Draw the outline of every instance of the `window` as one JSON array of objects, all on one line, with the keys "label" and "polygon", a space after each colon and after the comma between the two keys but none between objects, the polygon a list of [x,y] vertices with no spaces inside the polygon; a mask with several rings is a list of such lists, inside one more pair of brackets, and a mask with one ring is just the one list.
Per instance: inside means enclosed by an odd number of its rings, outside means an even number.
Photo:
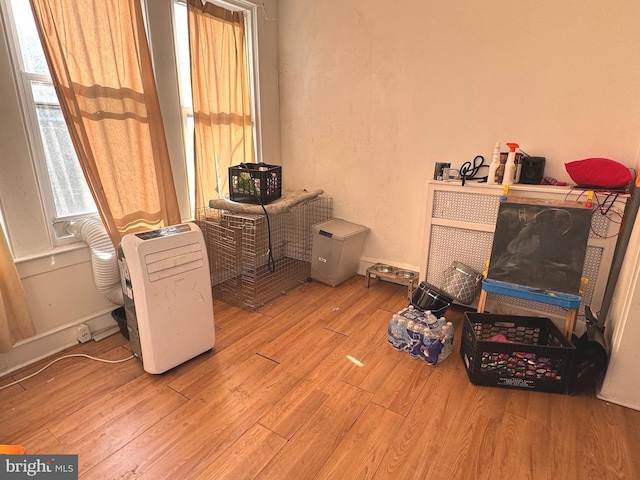
[{"label": "window", "polygon": [[[63,230],[67,221],[85,216],[97,215],[97,210],[83,175],[54,90],[28,0],[0,0],[0,6],[8,37],[20,99],[44,212],[46,215],[53,246],[77,241]],[[185,146],[189,176],[189,191],[193,192],[193,116],[191,102],[187,10],[184,0],[166,0],[173,3],[180,93],[183,115]],[[244,12],[247,29],[246,39],[254,135],[256,159],[261,162],[261,147],[259,123],[259,95],[256,78],[257,66],[257,50],[254,40],[257,36],[257,6],[245,0],[213,0],[227,9]],[[148,5],[143,1],[143,7],[154,8],[153,1]]]},{"label": "window", "polygon": [[50,76],[33,17],[29,2],[24,0],[4,0],[7,25],[7,31],[13,33],[12,51],[18,86],[21,98],[42,200],[55,244],[65,243],[64,238],[69,236],[64,231],[64,223],[70,219],[96,214],[97,210],[85,180],[67,129]]},{"label": "window", "polygon": [[176,62],[178,66],[178,72],[183,125],[185,152],[187,163],[187,171],[190,195],[190,204],[194,206],[195,184],[194,161],[193,112],[192,103],[189,46],[188,30],[187,9],[186,3],[182,1],[176,0],[173,5],[174,7],[174,17],[176,44]]},{"label": "window", "polygon": [[[176,42],[176,50],[181,101],[183,116],[183,126],[185,134],[185,144],[188,172],[191,192],[193,192],[194,179],[193,138],[193,117],[188,30],[187,7],[184,0],[174,0],[174,18]],[[256,16],[257,6],[246,1],[240,0],[207,0],[229,10],[244,12],[246,29],[246,47],[251,97],[251,104],[255,157],[258,162],[262,161],[259,121],[260,117],[258,107],[259,92],[257,79],[257,48],[254,41],[257,37]]]}]

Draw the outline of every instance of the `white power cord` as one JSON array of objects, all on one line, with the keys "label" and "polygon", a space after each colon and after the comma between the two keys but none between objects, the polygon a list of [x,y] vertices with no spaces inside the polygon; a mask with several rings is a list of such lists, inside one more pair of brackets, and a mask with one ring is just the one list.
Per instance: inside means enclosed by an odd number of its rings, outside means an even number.
[{"label": "white power cord", "polygon": [[37,375],[55,363],[59,361],[67,358],[78,357],[84,357],[93,360],[105,363],[113,364],[122,363],[134,358],[134,354],[126,358],[118,360],[111,360],[103,359],[95,357],[85,354],[70,354],[58,358],[52,361],[48,364],[39,370],[25,377],[15,381],[6,385],[0,386],[0,390],[2,390],[17,384],[21,382],[29,379]]}]

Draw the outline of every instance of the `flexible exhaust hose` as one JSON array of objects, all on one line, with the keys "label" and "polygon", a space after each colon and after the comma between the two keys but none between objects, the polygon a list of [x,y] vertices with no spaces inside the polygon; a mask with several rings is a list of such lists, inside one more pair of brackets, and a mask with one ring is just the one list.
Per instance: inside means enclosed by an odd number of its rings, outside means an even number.
[{"label": "flexible exhaust hose", "polygon": [[88,218],[73,222],[69,222],[65,227],[67,232],[84,241],[89,247],[91,251],[91,257],[94,280],[96,286],[99,292],[109,301],[120,306],[124,305],[124,299],[121,284],[120,273],[117,258],[116,251],[103,225],[100,220],[92,218]]}]

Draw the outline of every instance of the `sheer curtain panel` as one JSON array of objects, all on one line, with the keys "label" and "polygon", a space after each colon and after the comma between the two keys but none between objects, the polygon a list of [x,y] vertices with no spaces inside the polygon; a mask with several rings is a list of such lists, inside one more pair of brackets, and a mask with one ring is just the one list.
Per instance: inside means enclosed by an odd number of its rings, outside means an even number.
[{"label": "sheer curtain panel", "polygon": [[110,238],[116,246],[124,234],[180,223],[180,217],[143,19],[140,0],[30,0],[54,85],[84,174]]},{"label": "sheer curtain panel", "polygon": [[228,166],[254,161],[253,129],[251,114],[245,39],[244,16],[242,12],[233,12],[208,2],[203,4],[201,0],[187,0],[194,121],[194,144],[196,199],[196,208],[206,207],[210,199],[224,198],[228,193]]}]

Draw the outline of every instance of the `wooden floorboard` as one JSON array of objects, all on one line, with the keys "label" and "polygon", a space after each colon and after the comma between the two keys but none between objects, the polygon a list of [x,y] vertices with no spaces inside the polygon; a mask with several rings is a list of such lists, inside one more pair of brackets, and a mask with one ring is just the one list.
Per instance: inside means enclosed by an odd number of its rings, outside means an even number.
[{"label": "wooden floorboard", "polygon": [[[387,327],[392,314],[407,306],[406,287],[376,280],[366,289],[362,276],[356,276],[336,288],[310,281],[252,312],[214,300],[216,347],[162,375],[147,375],[137,359],[112,365],[78,357],[61,360],[35,376],[0,391],[0,444],[23,444],[30,454],[66,453],[79,455],[80,478],[88,480],[133,479],[276,479],[523,479],[639,479],[640,471],[640,412],[598,400],[592,390],[569,395],[475,386],[469,382],[459,351],[464,310],[454,306],[446,312],[456,331],[453,354],[436,367],[392,349],[387,342]],[[0,386],[33,374],[53,360],[67,354],[83,353],[110,360],[130,357],[130,343],[119,334],[104,340],[78,345],[0,379]]]}]

